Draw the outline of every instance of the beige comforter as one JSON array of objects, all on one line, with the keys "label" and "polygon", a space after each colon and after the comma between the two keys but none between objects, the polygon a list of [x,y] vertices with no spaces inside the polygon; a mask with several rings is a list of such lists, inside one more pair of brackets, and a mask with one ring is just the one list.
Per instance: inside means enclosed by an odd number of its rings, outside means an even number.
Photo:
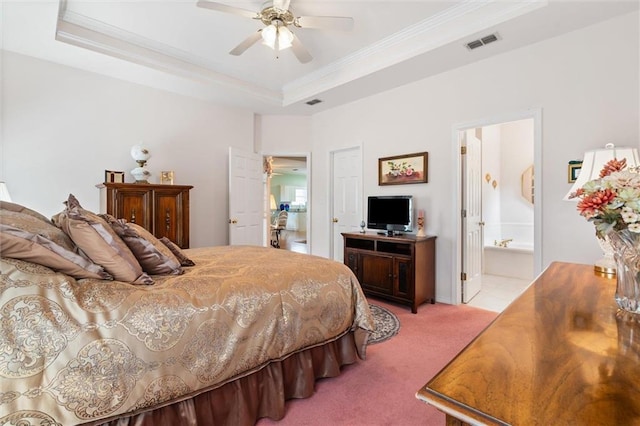
[{"label": "beige comforter", "polygon": [[[180,276],[156,277],[154,286],[135,286],[115,281],[75,280],[41,266],[17,260],[1,259],[0,268],[0,426],[22,419],[27,424],[77,424],[153,407],[189,397],[259,369],[271,360],[281,359],[294,352],[335,339],[351,329],[372,330],[373,322],[366,301],[354,275],[342,264],[322,258],[267,248],[234,246],[187,250],[188,256],[197,263]],[[360,333],[359,352],[363,359],[366,343],[366,333]]]}]

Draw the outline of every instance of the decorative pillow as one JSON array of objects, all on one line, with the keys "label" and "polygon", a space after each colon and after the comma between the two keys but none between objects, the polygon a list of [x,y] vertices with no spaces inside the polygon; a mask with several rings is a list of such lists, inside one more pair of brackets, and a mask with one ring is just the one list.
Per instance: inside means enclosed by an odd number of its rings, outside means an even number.
[{"label": "decorative pillow", "polygon": [[153,280],[145,273],[131,251],[104,219],[89,211],[82,208],[76,198],[70,193],[67,203],[66,209],[52,218],[53,222],[64,231],[87,256],[94,262],[101,265],[119,281],[137,284],[152,284]]},{"label": "decorative pillow", "polygon": [[[55,226],[50,220],[36,212],[16,204],[8,203],[4,203],[0,208],[0,223],[25,231],[31,234],[39,235],[53,242],[67,250],[79,254],[78,249],[70,238],[60,229]],[[11,208],[7,209],[7,204],[12,204]]]},{"label": "decorative pillow", "polygon": [[106,272],[101,266],[95,264],[80,253],[73,252],[42,235],[2,223],[0,223],[0,252],[3,257],[25,260],[42,265],[77,279],[87,278],[102,279],[112,279],[111,275]]},{"label": "decorative pillow", "polygon": [[128,223],[123,219],[116,219],[112,216],[107,214],[100,215],[106,221],[131,250],[145,272],[154,275],[178,275],[184,272],[178,259],[173,254],[170,249],[144,228],[134,223]]},{"label": "decorative pillow", "polygon": [[160,241],[169,248],[174,255],[179,261],[182,266],[195,266],[195,263],[185,255],[181,248],[174,243],[166,237],[161,237]]},{"label": "decorative pillow", "polygon": [[21,205],[15,203],[4,201],[0,201],[0,211],[10,211],[16,213],[20,213],[31,216],[47,223],[52,224],[51,220],[50,220],[43,215],[33,210]]}]

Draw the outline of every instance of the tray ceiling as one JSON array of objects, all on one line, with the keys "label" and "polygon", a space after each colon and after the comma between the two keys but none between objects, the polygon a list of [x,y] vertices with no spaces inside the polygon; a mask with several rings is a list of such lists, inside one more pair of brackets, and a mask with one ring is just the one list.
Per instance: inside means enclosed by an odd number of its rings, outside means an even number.
[{"label": "tray ceiling", "polygon": [[[321,1],[292,0],[290,8],[296,16],[349,16],[354,18],[354,29],[349,32],[319,29],[292,29],[314,58],[307,64],[299,63],[290,50],[276,52],[258,42],[239,57],[227,53],[248,36],[264,26],[260,21],[198,7],[195,0],[156,0],[8,1],[0,2],[2,18],[2,47],[6,50],[186,95],[249,109],[259,113],[310,114],[441,72],[539,41],[637,9],[638,1],[571,1],[549,0],[509,1],[497,0],[449,1],[416,0],[412,1]],[[471,51],[465,44],[494,33],[498,33],[499,40]],[[262,8],[262,1],[220,1],[235,7],[258,11]],[[316,98],[324,101],[310,107],[306,102]]]}]

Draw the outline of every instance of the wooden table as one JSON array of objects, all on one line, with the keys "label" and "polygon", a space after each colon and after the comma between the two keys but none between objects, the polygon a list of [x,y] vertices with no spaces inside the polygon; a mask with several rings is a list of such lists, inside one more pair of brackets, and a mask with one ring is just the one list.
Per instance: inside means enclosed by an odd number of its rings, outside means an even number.
[{"label": "wooden table", "polygon": [[640,319],[633,315],[618,312],[614,299],[615,279],[596,276],[592,265],[553,263],[534,281],[530,287],[443,369],[416,393],[416,397],[436,407],[447,414],[447,425],[473,424],[522,425],[616,425],[640,424]]}]

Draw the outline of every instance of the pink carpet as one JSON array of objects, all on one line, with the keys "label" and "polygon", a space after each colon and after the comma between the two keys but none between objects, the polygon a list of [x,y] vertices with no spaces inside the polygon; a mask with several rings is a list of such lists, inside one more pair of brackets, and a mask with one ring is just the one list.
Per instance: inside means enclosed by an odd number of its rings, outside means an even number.
[{"label": "pink carpet", "polygon": [[424,304],[419,307],[418,314],[411,314],[409,308],[390,304],[371,298],[372,303],[385,307],[398,316],[401,325],[399,333],[389,340],[367,347],[367,360],[343,367],[341,376],[319,380],[316,384],[316,392],[311,398],[287,401],[287,414],[281,421],[275,422],[269,419],[262,419],[256,424],[260,426],[275,425],[424,425],[445,425],[445,417],[443,413],[415,398],[415,392],[425,384],[496,317],[496,313],[462,305],[458,306],[442,304]]}]

